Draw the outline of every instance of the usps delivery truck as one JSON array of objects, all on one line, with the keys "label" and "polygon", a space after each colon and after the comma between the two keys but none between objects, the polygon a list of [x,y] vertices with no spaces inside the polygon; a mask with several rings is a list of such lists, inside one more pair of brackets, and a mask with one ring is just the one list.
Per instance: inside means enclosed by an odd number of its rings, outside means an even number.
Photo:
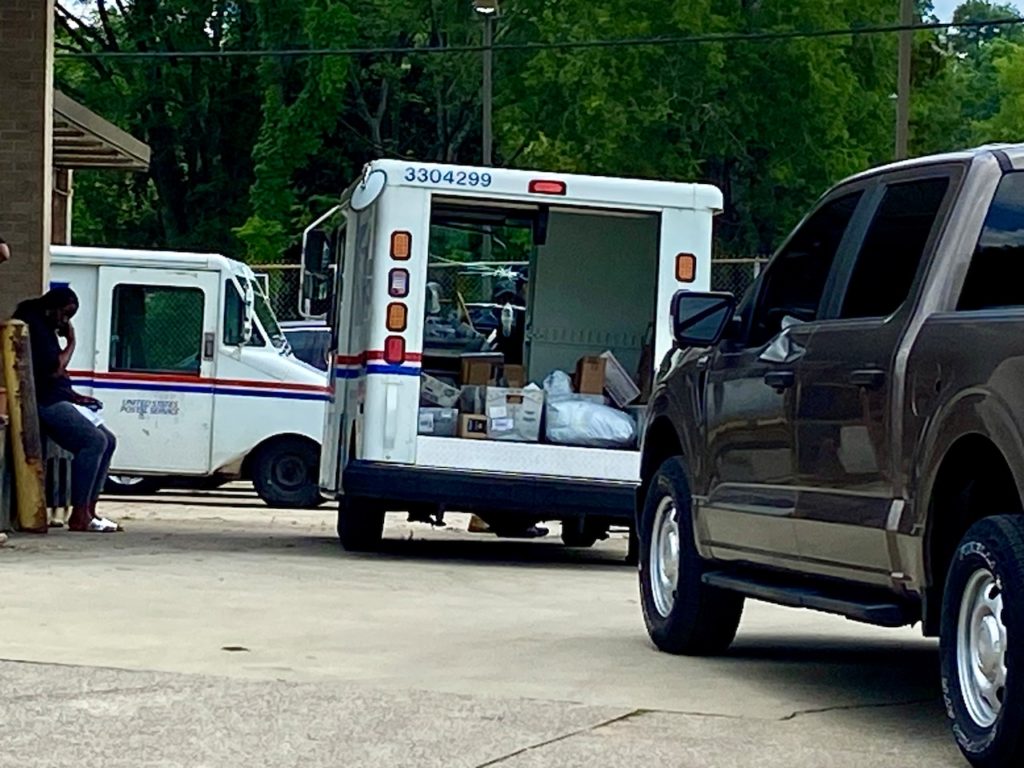
[{"label": "usps delivery truck", "polygon": [[317,483],[324,409],[329,393],[325,374],[295,358],[251,269],[242,263],[212,254],[53,246],[51,283],[71,286],[82,302],[74,322],[77,344],[69,369],[77,390],[97,397],[105,405],[99,415],[119,439],[111,471],[128,488],[151,490],[170,478],[251,479],[260,498],[273,507],[312,507],[322,502]]},{"label": "usps delivery truck", "polygon": [[[713,217],[722,207],[721,191],[708,185],[383,160],[370,163],[334,209],[306,229],[303,246],[303,313],[308,317],[326,316],[334,331],[331,399],[327,406],[320,480],[322,492],[339,500],[338,533],[344,547],[366,551],[380,544],[386,512],[408,513],[411,519],[436,522],[445,510],[474,512],[496,532],[521,530],[545,520],[562,521],[565,543],[588,546],[614,524],[632,525],[641,462],[637,441],[596,448],[587,441],[597,417],[576,424],[580,445],[553,439],[526,406],[562,391],[581,358],[605,356],[608,375],[647,379],[672,346],[671,305],[679,290],[709,290]],[[498,326],[522,325],[518,345],[504,345],[502,360],[520,382],[489,380],[483,390],[467,387],[465,361],[486,360],[495,349],[495,332],[478,332],[490,298]],[[465,280],[488,270],[498,289],[472,294]],[[428,408],[448,392],[450,408]],[[538,416],[551,427],[550,402]]]}]

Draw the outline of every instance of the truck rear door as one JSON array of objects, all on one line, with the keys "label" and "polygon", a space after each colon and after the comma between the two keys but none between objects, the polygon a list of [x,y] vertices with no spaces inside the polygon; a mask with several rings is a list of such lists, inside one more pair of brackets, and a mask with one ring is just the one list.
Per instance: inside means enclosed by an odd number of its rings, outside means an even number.
[{"label": "truck rear door", "polygon": [[113,463],[117,471],[162,474],[204,474],[210,471],[214,394],[214,373],[220,282],[216,272],[112,267],[100,267],[98,279],[94,393],[104,404],[102,415],[119,440]]}]

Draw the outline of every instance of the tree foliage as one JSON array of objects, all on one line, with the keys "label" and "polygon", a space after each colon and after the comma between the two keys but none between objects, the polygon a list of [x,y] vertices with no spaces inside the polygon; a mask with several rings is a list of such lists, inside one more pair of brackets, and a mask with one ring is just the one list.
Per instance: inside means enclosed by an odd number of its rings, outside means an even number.
[{"label": "tree foliage", "polygon": [[[59,86],[151,144],[153,168],[145,179],[81,174],[76,198],[77,236],[105,243],[216,249],[255,260],[278,260],[296,245],[301,226],[344,189],[365,161],[382,155],[461,163],[478,162],[480,133],[480,53],[419,53],[412,51],[348,56],[133,60],[58,60]],[[549,50],[502,50],[495,54],[495,131],[497,164],[716,183],[727,199],[716,240],[720,253],[743,256],[770,251],[811,201],[835,180],[892,156],[895,117],[896,35],[852,35],[814,39]],[[428,0],[99,0],[82,6],[66,0],[58,4],[59,46],[75,50],[144,51],[352,48],[455,48],[479,44],[481,27],[466,2]],[[497,27],[498,42],[522,43],[771,30],[815,30],[897,22],[898,4],[888,0],[714,0],[630,2],[626,0],[505,0]],[[914,152],[940,151],[996,138],[1021,138],[1024,118],[1024,28],[985,26],[915,34],[912,145]],[[1016,9],[979,0],[969,0],[956,11],[956,22],[1006,18]],[[931,18],[931,3],[918,3],[920,18]]]}]

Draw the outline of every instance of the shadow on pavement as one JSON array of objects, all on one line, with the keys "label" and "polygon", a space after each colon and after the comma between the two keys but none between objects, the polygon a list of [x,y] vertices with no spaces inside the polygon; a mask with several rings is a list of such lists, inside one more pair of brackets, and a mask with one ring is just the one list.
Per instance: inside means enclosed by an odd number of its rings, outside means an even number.
[{"label": "shadow on pavement", "polygon": [[958,755],[951,737],[942,700],[937,642],[921,637],[908,639],[903,631],[889,640],[883,635],[873,638],[849,638],[806,634],[796,635],[779,632],[743,632],[742,627],[735,643],[726,656],[711,661],[721,674],[741,676],[769,694],[776,693],[781,697],[793,696],[810,704],[789,719],[811,716],[832,716],[846,729],[860,729],[877,739],[879,733],[889,734],[894,739],[914,741],[947,748],[951,757]]}]

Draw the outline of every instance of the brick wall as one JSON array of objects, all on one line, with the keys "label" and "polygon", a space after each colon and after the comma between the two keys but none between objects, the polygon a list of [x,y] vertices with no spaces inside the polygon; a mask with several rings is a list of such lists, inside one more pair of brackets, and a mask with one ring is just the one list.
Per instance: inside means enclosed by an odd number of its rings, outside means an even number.
[{"label": "brick wall", "polygon": [[39,293],[46,281],[48,270],[48,246],[51,229],[51,203],[53,52],[53,0],[0,0],[0,235],[9,242],[13,255],[10,261],[0,266],[0,318],[6,318],[19,300]]}]

